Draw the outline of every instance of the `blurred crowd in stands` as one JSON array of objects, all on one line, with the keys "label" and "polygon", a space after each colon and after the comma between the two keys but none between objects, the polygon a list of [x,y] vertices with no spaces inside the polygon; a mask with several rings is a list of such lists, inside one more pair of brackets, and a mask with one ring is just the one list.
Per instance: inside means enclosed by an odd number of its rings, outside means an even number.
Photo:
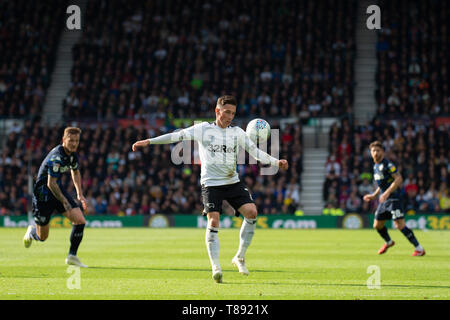
[{"label": "blurred crowd in stands", "polygon": [[419,116],[426,114],[433,116],[449,114],[450,96],[449,79],[450,33],[450,4],[446,1],[407,1],[403,0],[397,1],[382,0],[379,4],[382,9],[382,28],[378,34],[377,52],[378,66],[376,79],[377,83],[376,97],[378,104],[377,115],[386,117]]},{"label": "blurred crowd in stands", "polygon": [[[132,153],[131,146],[134,141],[165,133],[165,128],[159,129],[131,127],[123,128],[116,125],[95,125],[83,128],[78,153],[84,193],[88,201],[87,214],[106,214],[125,215],[167,213],[180,213],[184,214],[201,213],[203,209],[200,191],[200,165],[193,159],[191,164],[176,165],[171,161],[174,145],[155,145]],[[50,127],[27,121],[24,128],[11,129],[6,142],[6,146],[0,156],[0,214],[24,214],[27,210],[27,203],[29,199],[27,167],[30,163],[31,173],[35,176],[43,159],[50,150],[60,143],[64,127],[60,126]],[[281,143],[279,154],[291,163],[288,171],[279,172],[275,175],[260,175],[260,165],[237,165],[241,180],[245,181],[261,213],[268,214],[280,213],[293,214],[299,204],[299,182],[302,169],[302,133],[300,124],[292,124],[284,128],[280,137]],[[62,175],[62,183],[75,198],[76,193],[69,175]],[[233,209],[225,202],[224,210],[226,214],[233,214]]]},{"label": "blurred crowd in stands", "polygon": [[449,212],[450,208],[448,189],[450,184],[449,163],[450,155],[448,125],[438,125],[434,120],[440,116],[449,117],[450,92],[448,71],[449,41],[449,20],[450,6],[447,1],[395,1],[381,0],[378,5],[382,8],[381,28],[378,32],[378,40],[376,48],[378,64],[376,78],[377,87],[375,93],[378,106],[375,119],[364,125],[355,125],[345,120],[334,125],[330,132],[330,154],[326,165],[327,177],[324,183],[323,198],[326,202],[326,208],[340,209],[340,215],[344,212],[373,212],[376,202],[369,203],[362,201],[362,196],[375,190],[372,177],[373,163],[367,146],[374,140],[382,141],[386,151],[386,157],[396,163],[404,180],[402,188],[404,207],[408,212]]},{"label": "blurred crowd in stands", "polygon": [[54,68],[58,43],[64,26],[66,14],[65,10],[67,1],[61,0],[56,1],[50,0],[29,1],[25,0],[15,0],[13,1],[0,1],[0,118],[37,116],[41,114],[46,94],[51,81],[51,75]]},{"label": "blurred crowd in stands", "polygon": [[[213,108],[219,95],[231,94],[238,98],[237,118],[258,117],[269,119],[274,129],[279,127],[278,118],[296,117],[299,121],[282,129],[280,155],[290,162],[290,171],[272,176],[259,175],[260,165],[239,165],[237,171],[251,191],[261,214],[293,213],[301,206],[300,199],[303,149],[302,126],[316,116],[341,117],[331,129],[323,195],[327,213],[340,215],[346,212],[372,213],[376,202],[362,202],[362,195],[373,192],[372,165],[368,145],[375,139],[383,141],[387,158],[396,163],[404,180],[402,188],[405,209],[410,212],[448,212],[450,207],[448,194],[450,153],[448,127],[437,125],[434,118],[449,115],[450,91],[448,87],[449,5],[447,1],[397,1],[379,0],[382,20],[376,47],[378,64],[374,92],[378,107],[375,119],[364,124],[353,124],[353,102],[356,20],[357,1],[332,1],[261,0],[257,5],[248,0],[178,0],[162,1],[94,0],[88,2],[83,14],[81,39],[74,47],[70,89],[62,103],[62,110],[66,124],[79,123],[83,129],[79,153],[84,192],[89,204],[87,213],[124,215],[166,213],[199,213],[203,210],[199,190],[199,165],[174,165],[170,158],[175,145],[156,145],[134,153],[130,151],[132,142],[175,130],[173,118],[214,118]],[[25,120],[25,127],[14,126],[7,132],[0,157],[0,214],[22,214],[29,209],[28,168],[34,176],[46,154],[61,141],[63,125],[51,127],[29,119],[41,114],[55,62],[58,42],[63,28],[67,1],[0,1],[0,119],[11,117]],[[123,118],[141,120],[148,125],[123,127],[116,120]],[[68,174],[62,180],[72,194],[74,190]],[[232,208],[225,203],[224,209],[227,214],[234,214]],[[154,126],[158,119],[165,119],[165,126]]]},{"label": "blurred crowd in stands", "polygon": [[264,0],[255,5],[253,1],[232,0],[228,1],[216,0],[207,1],[191,0],[150,1],[144,2],[122,0],[118,1],[88,1],[82,38],[73,49],[74,64],[71,87],[64,102],[65,119],[94,118],[106,121],[118,117],[136,118],[201,117],[210,116],[210,108],[222,94],[236,95],[239,104],[237,117],[256,115],[265,118],[299,116],[307,120],[310,116],[323,115],[333,116],[352,112],[353,90],[353,66],[355,51],[355,1],[298,1],[294,0],[276,1]]},{"label": "blurred crowd in stands", "polygon": [[385,157],[395,163],[403,179],[401,190],[403,205],[406,212],[450,212],[450,197],[448,188],[450,184],[450,167],[449,163],[450,151],[448,126],[442,125],[435,125],[434,121],[393,120],[389,121],[376,119],[370,123],[358,126],[351,126],[347,120],[337,122],[332,126],[329,136],[329,147],[330,155],[326,164],[326,178],[323,188],[323,197],[328,207],[339,208],[344,212],[355,212],[364,213],[373,212],[377,204],[376,200],[369,203],[362,200],[363,195],[374,192],[377,186],[373,178],[373,163],[368,146],[374,140],[382,141],[385,151]]}]

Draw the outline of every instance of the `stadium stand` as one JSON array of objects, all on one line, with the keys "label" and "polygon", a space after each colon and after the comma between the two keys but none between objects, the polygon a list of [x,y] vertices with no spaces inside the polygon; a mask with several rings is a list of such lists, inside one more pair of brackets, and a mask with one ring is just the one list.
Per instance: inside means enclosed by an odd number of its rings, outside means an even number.
[{"label": "stadium stand", "polygon": [[[351,112],[353,80],[355,1],[343,2],[328,1],[314,2],[285,1],[281,2],[264,1],[255,7],[249,1],[158,1],[144,2],[119,0],[115,1],[88,1],[86,9],[81,40],[73,48],[74,66],[72,70],[70,90],[62,103],[66,123],[77,121],[83,129],[80,150],[86,195],[91,205],[88,212],[121,214],[195,212],[201,211],[198,183],[199,167],[161,166],[169,164],[171,146],[157,146],[143,152],[140,158],[131,153],[128,145],[134,140],[174,130],[173,119],[187,117],[214,117],[213,108],[218,96],[228,92],[235,95],[239,103],[237,118],[255,116],[271,118],[301,117],[303,121],[312,116],[335,116],[343,112]],[[22,214],[27,197],[26,163],[31,163],[31,172],[35,174],[44,155],[59,142],[62,125],[54,127],[27,121],[23,130],[7,134],[7,145],[2,154],[0,195],[3,213]],[[302,125],[295,122],[282,131],[280,156],[290,160],[290,171],[273,176],[258,176],[258,166],[238,166],[241,177],[253,192],[253,196],[262,213],[293,213],[299,207],[300,177],[302,170]],[[141,128],[117,128],[116,121],[122,118],[147,120],[151,127]],[[167,120],[163,126],[157,124],[158,118]],[[275,120],[270,122],[273,128],[279,127]],[[230,206],[225,206],[226,211],[232,215]],[[18,187],[10,188],[13,180]],[[171,181],[169,187],[161,181]],[[319,23],[325,28],[315,28]]]},{"label": "stadium stand", "polygon": [[378,32],[378,41],[376,46],[378,65],[376,76],[377,87],[374,92],[378,106],[375,118],[368,123],[359,124],[350,123],[345,119],[334,124],[329,133],[329,157],[326,166],[327,175],[323,187],[323,199],[334,208],[344,208],[346,212],[372,212],[377,202],[369,204],[362,200],[362,195],[373,192],[372,165],[368,145],[375,140],[383,141],[387,157],[397,164],[404,180],[402,188],[405,210],[409,212],[449,212],[449,145],[448,125],[438,122],[438,117],[449,117],[450,90],[448,88],[448,23],[449,6],[446,1],[401,1],[395,2],[382,0],[379,4],[383,11],[382,20],[382,28]]},{"label": "stadium stand", "polygon": [[[161,129],[130,127],[122,127],[116,123],[101,127],[95,124],[83,128],[79,149],[80,168],[83,178],[83,186],[89,205],[88,214],[109,214],[126,215],[164,213],[198,213],[202,211],[199,179],[200,165],[174,165],[171,161],[172,145],[156,145],[136,153],[131,152],[131,145],[134,141],[146,138],[149,134],[156,135],[162,134]],[[0,159],[0,214],[18,215],[27,212],[26,207],[29,199],[28,184],[27,163],[31,163],[31,171],[35,176],[41,162],[47,153],[60,142],[64,126],[60,125],[55,127],[43,126],[37,122],[27,121],[22,131],[10,131]],[[252,192],[255,200],[265,214],[282,213],[293,214],[299,204],[299,181],[302,168],[302,144],[301,125],[293,124],[284,129],[281,139],[280,156],[287,158],[292,165],[288,171],[278,173],[274,176],[263,176],[259,174],[259,165],[238,165],[241,178]],[[62,182],[69,192],[76,194],[69,176],[63,175]],[[232,208],[227,205],[223,208],[227,214],[233,214]]]},{"label": "stadium stand", "polygon": [[64,102],[65,119],[94,118],[101,120],[120,117],[135,118],[210,116],[210,109],[220,95],[230,93],[236,96],[239,103],[238,116],[258,115],[263,118],[296,116],[337,115],[351,107],[353,94],[354,27],[355,1],[336,2],[332,1],[307,2],[291,1],[276,2],[263,0],[257,7],[250,1],[217,1],[207,2],[174,0],[170,1],[135,2],[131,1],[92,1],[88,2],[86,23],[81,41],[74,47],[74,67],[72,71],[72,85]]},{"label": "stadium stand", "polygon": [[405,115],[417,116],[424,115],[438,116],[450,113],[449,109],[450,99],[448,58],[449,54],[449,20],[450,8],[447,1],[403,1],[395,2],[382,0],[380,4],[383,8],[382,23],[383,27],[380,31],[377,46],[378,69],[376,79],[377,84],[376,97],[378,104],[377,115],[387,117],[397,117]]},{"label": "stadium stand", "polygon": [[46,93],[51,81],[51,75],[54,67],[56,50],[64,22],[66,1],[58,1],[55,7],[55,1],[34,1],[19,0],[15,1],[0,1],[0,8],[0,64],[0,119],[10,117],[21,117],[38,116],[42,111]]},{"label": "stadium stand", "polygon": [[450,212],[448,189],[450,184],[449,169],[449,135],[447,127],[443,125],[436,125],[434,120],[402,120],[382,121],[377,118],[369,124],[350,127],[345,119],[339,126],[336,122],[330,133],[330,154],[327,166],[327,177],[324,183],[324,200],[337,206],[343,206],[347,212],[357,212],[366,213],[374,207],[375,203],[369,204],[361,200],[363,195],[374,192],[372,172],[373,163],[367,146],[374,140],[382,141],[386,151],[386,157],[395,163],[404,180],[402,191],[405,211],[414,212]]},{"label": "stadium stand", "polygon": [[[275,178],[258,176],[258,166],[239,167],[240,175],[250,188],[262,213],[292,213],[299,204],[302,146],[302,125],[315,116],[337,117],[353,112],[353,86],[355,2],[333,2],[263,1],[260,6],[251,6],[249,1],[158,1],[146,2],[120,1],[88,1],[82,39],[73,49],[74,57],[71,88],[63,102],[65,121],[81,121],[87,139],[98,146],[98,151],[86,142],[82,153],[86,153],[87,191],[92,204],[91,212],[126,214],[161,212],[200,212],[198,189],[185,188],[198,184],[198,166],[160,168],[172,147],[160,146],[136,159],[126,149],[132,139],[166,132],[176,128],[172,120],[185,117],[211,118],[213,106],[218,96],[225,93],[235,94],[239,103],[237,118],[256,115],[273,119],[298,116],[302,121],[287,127],[282,138],[282,154],[294,165],[292,170]],[[348,212],[369,212],[376,203],[369,204],[362,201],[362,195],[372,190],[372,164],[367,148],[369,141],[377,139],[384,141],[388,156],[398,164],[404,179],[403,191],[406,210],[420,212],[448,212],[449,158],[447,129],[435,120],[449,115],[448,47],[449,5],[446,1],[382,1],[378,3],[384,10],[376,48],[378,64],[374,94],[378,105],[375,119],[362,125],[342,118],[330,131],[330,156],[326,166],[327,177],[324,182],[323,197],[330,209]],[[52,32],[61,12],[50,9],[49,1],[26,6],[22,0],[14,3],[2,3],[1,47],[3,53],[0,74],[0,116],[24,117],[39,114],[50,79],[59,32]],[[20,131],[9,133],[2,155],[0,170],[0,202],[4,212],[20,212],[25,204],[27,183],[24,166],[28,160],[27,153],[19,150],[21,144],[29,150],[58,143],[49,133],[54,129],[31,122],[26,125],[32,137],[22,140]],[[152,128],[119,128],[116,132],[110,124],[122,118],[148,120]],[[7,182],[17,176],[20,184],[9,190]],[[98,121],[109,124],[99,129],[91,129],[95,123],[85,121]],[[104,137],[119,137],[118,143],[108,144]],[[168,188],[161,182],[170,179],[178,187]],[[156,119],[167,120],[162,127],[154,124]],[[38,152],[33,154],[34,170],[39,157]],[[228,213],[232,214],[230,206],[224,206]],[[24,19],[13,19],[17,14]]]}]

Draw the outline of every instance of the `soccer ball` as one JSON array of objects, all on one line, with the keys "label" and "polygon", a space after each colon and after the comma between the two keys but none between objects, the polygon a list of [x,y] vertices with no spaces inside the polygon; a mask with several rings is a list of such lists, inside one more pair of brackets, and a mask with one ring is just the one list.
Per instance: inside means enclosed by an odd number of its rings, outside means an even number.
[{"label": "soccer ball", "polygon": [[258,118],[250,121],[247,126],[246,131],[247,136],[254,142],[257,144],[260,142],[265,142],[270,136],[270,131],[271,131],[269,123],[266,120]]}]

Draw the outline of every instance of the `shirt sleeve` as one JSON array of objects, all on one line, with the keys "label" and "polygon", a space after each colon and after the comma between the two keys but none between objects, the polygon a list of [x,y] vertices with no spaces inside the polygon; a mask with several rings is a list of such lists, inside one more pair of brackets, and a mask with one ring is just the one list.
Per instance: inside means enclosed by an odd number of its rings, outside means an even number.
[{"label": "shirt sleeve", "polygon": [[389,173],[389,174],[393,174],[397,173],[398,169],[397,171],[397,168],[394,163],[393,163],[389,161],[388,166],[387,164],[387,169]]},{"label": "shirt sleeve", "polygon": [[61,174],[60,170],[62,162],[60,157],[58,156],[53,156],[49,159],[48,164],[48,174],[53,177],[58,178],[62,175]]},{"label": "shirt sleeve", "polygon": [[271,156],[265,152],[259,149],[255,143],[249,138],[245,132],[240,127],[240,132],[238,142],[239,140],[239,145],[245,149],[249,154],[257,160],[264,164],[269,164],[273,166],[278,166],[278,162],[279,160]]},{"label": "shirt sleeve", "polygon": [[200,140],[202,133],[202,129],[203,123],[197,124],[187,128],[181,130],[166,134],[150,139],[150,144],[168,144],[175,143],[180,141],[193,140]]}]

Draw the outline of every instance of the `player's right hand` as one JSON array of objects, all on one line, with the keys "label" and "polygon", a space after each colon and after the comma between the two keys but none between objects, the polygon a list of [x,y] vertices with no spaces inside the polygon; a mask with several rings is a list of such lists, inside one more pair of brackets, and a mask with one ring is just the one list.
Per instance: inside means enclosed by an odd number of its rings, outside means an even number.
[{"label": "player's right hand", "polygon": [[84,196],[82,195],[78,195],[77,197],[80,202],[81,202],[82,206],[82,207],[86,212],[87,208],[87,202]]},{"label": "player's right hand", "polygon": [[366,194],[365,196],[364,194],[363,200],[367,202],[369,202],[373,200],[375,198],[370,194]]}]

